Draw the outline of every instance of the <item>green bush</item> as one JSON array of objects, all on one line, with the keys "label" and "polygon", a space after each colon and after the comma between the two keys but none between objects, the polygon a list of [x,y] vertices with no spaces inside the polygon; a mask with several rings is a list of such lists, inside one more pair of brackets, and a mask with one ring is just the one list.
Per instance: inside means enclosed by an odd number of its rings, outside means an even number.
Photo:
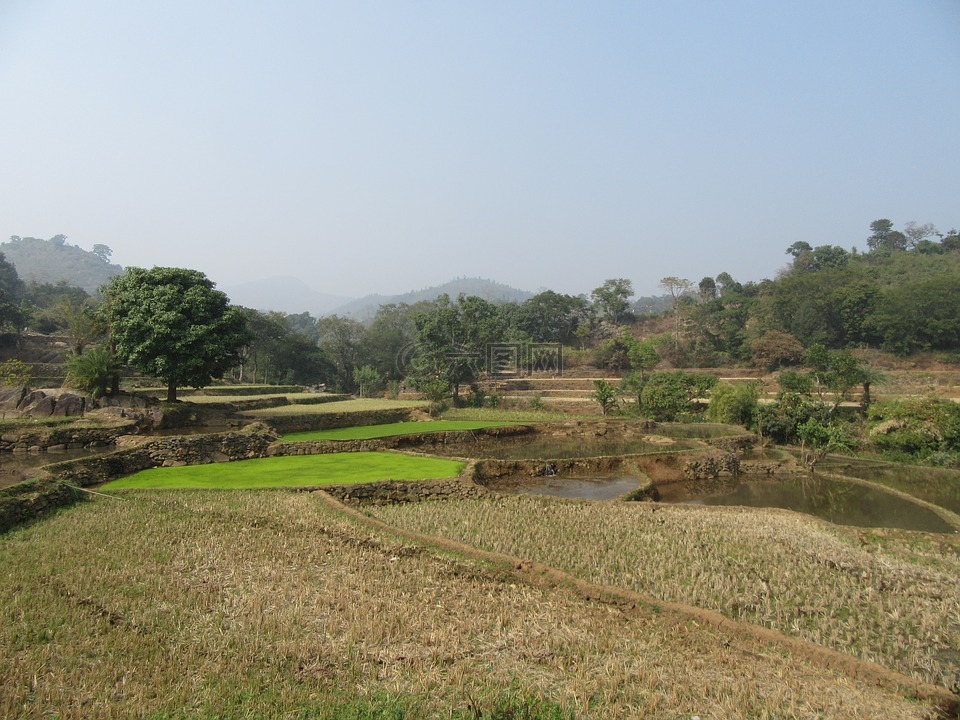
[{"label": "green bush", "polygon": [[644,386],[640,396],[643,412],[658,421],[673,421],[680,414],[694,411],[693,400],[706,394],[717,382],[717,378],[711,375],[681,371],[670,371],[668,372],[656,372],[651,375]]},{"label": "green bush", "polygon": [[868,417],[870,438],[876,447],[885,452],[895,454],[904,454],[920,460],[942,453],[954,453],[960,450],[960,405],[952,401],[940,399],[906,400],[877,403],[871,406]]},{"label": "green bush", "polygon": [[752,383],[719,383],[710,392],[710,403],[707,410],[707,418],[714,422],[741,425],[745,427],[751,427],[754,423],[758,405],[759,394],[756,384]]},{"label": "green bush", "polygon": [[12,359],[4,362],[0,363],[0,385],[13,386],[25,386],[30,384],[32,378],[29,365],[19,360]]},{"label": "green bush", "polygon": [[102,348],[93,348],[84,353],[70,357],[67,363],[67,384],[79,390],[97,397],[107,395],[110,389],[112,377],[117,370],[117,363],[110,351]]}]

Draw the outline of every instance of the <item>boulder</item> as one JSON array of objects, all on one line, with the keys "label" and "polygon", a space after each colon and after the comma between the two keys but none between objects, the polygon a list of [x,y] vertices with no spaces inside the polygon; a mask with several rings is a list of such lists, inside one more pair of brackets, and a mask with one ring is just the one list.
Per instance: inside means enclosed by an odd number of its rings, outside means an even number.
[{"label": "boulder", "polygon": [[56,416],[71,417],[82,416],[86,410],[87,400],[85,396],[69,393],[64,393],[56,400],[52,415]]}]

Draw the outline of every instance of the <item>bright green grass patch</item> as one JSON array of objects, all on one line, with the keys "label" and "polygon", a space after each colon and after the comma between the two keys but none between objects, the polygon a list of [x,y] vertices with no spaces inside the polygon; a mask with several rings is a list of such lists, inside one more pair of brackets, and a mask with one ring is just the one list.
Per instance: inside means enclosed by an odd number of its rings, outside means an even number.
[{"label": "bright green grass patch", "polygon": [[390,479],[395,480],[415,480],[456,477],[464,467],[464,463],[440,458],[420,457],[384,452],[361,452],[269,458],[191,466],[158,468],[140,472],[105,484],[106,489],[137,488],[189,488],[228,489],[354,484]]},{"label": "bright green grass patch", "polygon": [[514,425],[518,423],[504,422],[457,420],[435,420],[431,421],[412,421],[364,426],[359,426],[285,434],[283,441],[290,442],[325,440],[340,440],[369,439],[412,434],[471,430]]}]

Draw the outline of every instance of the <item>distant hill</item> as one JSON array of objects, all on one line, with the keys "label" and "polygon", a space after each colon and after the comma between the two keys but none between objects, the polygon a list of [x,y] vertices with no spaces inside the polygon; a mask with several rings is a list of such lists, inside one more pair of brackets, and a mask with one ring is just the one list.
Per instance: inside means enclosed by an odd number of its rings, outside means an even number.
[{"label": "distant hill", "polygon": [[84,250],[78,246],[66,243],[66,236],[58,235],[46,240],[38,238],[13,236],[9,242],[0,244],[0,250],[8,261],[14,265],[20,278],[25,282],[50,283],[54,284],[63,281],[72,286],[79,287],[90,293],[95,293],[99,287],[123,272],[122,266],[108,262],[112,252],[107,245],[95,245],[92,251]]},{"label": "distant hill", "polygon": [[238,305],[262,311],[279,311],[291,314],[298,314],[308,312],[315,317],[325,315],[335,308],[351,300],[351,298],[319,292],[298,278],[287,276],[269,278],[228,286],[217,287],[227,294],[232,304]]},{"label": "distant hill", "polygon": [[480,297],[494,303],[522,302],[532,297],[533,293],[521,290],[490,280],[478,278],[458,278],[444,284],[398,295],[387,296],[376,294],[366,296],[335,308],[329,313],[365,320],[373,317],[381,304],[412,304],[422,301],[431,301],[443,294],[449,295],[451,299],[455,299],[461,294]]}]

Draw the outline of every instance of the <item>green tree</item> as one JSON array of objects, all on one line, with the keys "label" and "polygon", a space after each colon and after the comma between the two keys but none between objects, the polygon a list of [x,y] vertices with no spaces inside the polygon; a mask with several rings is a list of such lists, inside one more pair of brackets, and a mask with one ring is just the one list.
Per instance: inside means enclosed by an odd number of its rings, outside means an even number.
[{"label": "green tree", "polygon": [[955,349],[960,347],[960,283],[960,273],[945,273],[926,278],[919,278],[886,288],[882,293],[875,310],[867,322],[869,326],[879,337],[884,348],[898,353],[905,354],[921,351]]},{"label": "green tree", "polygon": [[561,294],[548,290],[538,294],[519,305],[513,319],[514,326],[528,336],[532,341],[537,342],[569,344],[576,338],[575,334],[582,323],[588,322],[589,314],[589,307],[585,298]]},{"label": "green tree", "polygon": [[630,304],[629,300],[634,294],[632,283],[628,278],[607,279],[602,285],[591,292],[591,297],[600,314],[604,319],[616,324],[622,323],[630,317]]},{"label": "green tree", "polygon": [[626,334],[632,342],[628,344],[627,354],[631,367],[635,370],[639,372],[641,381],[644,379],[644,373],[653,369],[661,361],[661,357],[654,343],[650,338],[643,341],[637,341],[632,335]]},{"label": "green tree", "polygon": [[352,318],[336,315],[320,318],[317,322],[317,326],[320,336],[320,346],[336,367],[337,375],[336,383],[339,389],[346,391],[353,389],[353,372],[358,362],[360,347],[364,337],[364,327],[360,322]]},{"label": "green tree", "polygon": [[711,375],[681,371],[669,371],[652,373],[641,391],[641,402],[643,412],[650,415],[656,421],[674,421],[678,415],[692,411],[694,399],[704,396],[717,382],[717,378]]},{"label": "green tree", "polygon": [[867,239],[867,245],[873,252],[888,253],[906,249],[908,242],[908,237],[902,233],[893,229],[893,223],[888,219],[882,218],[872,222],[870,225],[871,234]]},{"label": "green tree", "polygon": [[130,268],[122,275],[115,277],[103,289],[105,314],[117,359],[161,380],[167,385],[167,401],[177,401],[177,388],[183,386],[201,388],[222,375],[239,361],[240,349],[250,340],[245,318],[240,308],[230,305],[227,296],[201,272],[187,269],[155,267],[151,269]]},{"label": "green tree", "polygon": [[364,365],[353,370],[353,379],[355,384],[358,389],[358,393],[361,398],[370,397],[381,391],[384,385],[384,378],[375,368],[369,365]]},{"label": "green tree", "polygon": [[596,379],[593,381],[594,391],[591,396],[600,406],[602,415],[606,415],[616,407],[618,396],[617,389],[607,381],[602,379]]},{"label": "green tree", "polygon": [[375,315],[366,327],[360,350],[360,355],[365,363],[371,365],[387,380],[397,382],[403,379],[405,372],[405,353],[414,343],[416,336],[416,327],[414,321],[415,307],[405,304],[386,304],[379,307]]},{"label": "green tree", "polygon": [[86,346],[102,335],[104,331],[102,320],[95,311],[91,298],[86,298],[78,303],[67,298],[63,298],[53,307],[53,312],[65,326],[71,351],[76,355],[82,355]]},{"label": "green tree", "polygon": [[718,295],[718,290],[716,281],[712,278],[708,276],[702,278],[698,285],[698,293],[702,302],[709,302],[715,300]]},{"label": "green tree", "polygon": [[427,381],[440,378],[452,391],[454,405],[459,406],[461,385],[475,383],[484,366],[488,347],[503,340],[506,327],[501,313],[497,306],[479,297],[461,295],[455,304],[444,293],[432,304],[419,310],[415,315],[415,324],[417,331],[414,381],[416,386],[422,388]]},{"label": "green tree", "polygon": [[797,435],[800,441],[801,457],[801,462],[812,470],[828,453],[850,450],[856,446],[856,441],[848,426],[838,421],[823,422],[815,418],[809,418],[797,426]]},{"label": "green tree", "polygon": [[5,258],[4,254],[0,251],[0,328],[7,326],[12,326],[18,331],[22,329],[24,318],[21,303],[24,293],[24,284],[18,275],[16,267]]}]

